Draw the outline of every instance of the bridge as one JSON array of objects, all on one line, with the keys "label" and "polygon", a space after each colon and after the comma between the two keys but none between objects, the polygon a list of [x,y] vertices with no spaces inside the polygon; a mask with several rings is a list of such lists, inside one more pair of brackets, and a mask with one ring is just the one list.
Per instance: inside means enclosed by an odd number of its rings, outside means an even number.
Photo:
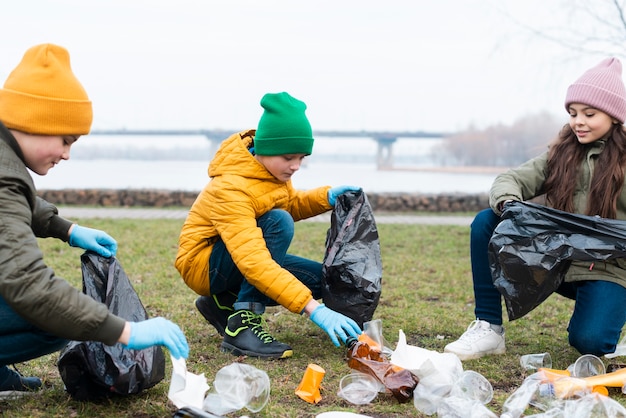
[{"label": "bridge", "polygon": [[[348,131],[326,130],[317,130],[313,132],[314,137],[358,138],[370,138],[377,142],[377,167],[380,169],[388,169],[393,167],[393,144],[400,138],[414,139],[437,138],[445,137],[448,133],[419,131]],[[165,130],[138,130],[115,129],[111,130],[92,130],[89,135],[127,135],[150,136],[182,136],[186,135],[201,136],[205,136],[211,143],[213,148],[216,150],[220,142],[237,131],[233,130],[215,129],[209,129],[183,130],[177,129]]]}]

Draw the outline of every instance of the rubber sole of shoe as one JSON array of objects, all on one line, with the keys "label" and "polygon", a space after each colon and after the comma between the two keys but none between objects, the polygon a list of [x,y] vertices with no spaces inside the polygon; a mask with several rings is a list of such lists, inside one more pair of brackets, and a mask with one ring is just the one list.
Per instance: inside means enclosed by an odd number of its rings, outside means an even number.
[{"label": "rubber sole of shoe", "polygon": [[205,306],[200,302],[200,298],[196,298],[195,305],[197,309],[202,315],[205,319],[208,322],[216,329],[219,335],[223,337],[225,333],[226,322],[222,323],[219,318],[215,317],[210,309],[205,309]]},{"label": "rubber sole of shoe", "polygon": [[506,353],[506,349],[504,347],[503,349],[499,349],[487,352],[473,353],[469,354],[465,354],[448,351],[443,350],[446,353],[454,354],[455,355],[462,361],[477,359],[490,355],[501,355]]},{"label": "rubber sole of shoe", "polygon": [[222,352],[227,352],[237,356],[245,356],[257,358],[268,359],[282,359],[291,357],[293,354],[293,349],[287,350],[281,353],[268,353],[270,354],[253,352],[245,350],[240,349],[226,342],[222,342],[221,347]]}]

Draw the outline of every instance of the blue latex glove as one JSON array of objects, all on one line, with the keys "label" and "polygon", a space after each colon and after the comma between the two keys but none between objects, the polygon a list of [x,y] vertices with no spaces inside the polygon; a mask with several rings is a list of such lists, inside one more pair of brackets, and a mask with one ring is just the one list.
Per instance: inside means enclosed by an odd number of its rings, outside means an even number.
[{"label": "blue latex glove", "polygon": [[156,345],[161,345],[167,347],[173,357],[177,359],[181,357],[186,359],[189,354],[189,347],[185,336],[179,327],[171,321],[161,317],[158,317],[139,322],[130,322],[131,327],[129,341],[126,348],[140,350]]},{"label": "blue latex glove", "polygon": [[344,344],[349,336],[356,338],[363,332],[355,321],[344,315],[328,308],[323,304],[321,304],[311,313],[310,318],[314,323],[325,331],[330,337],[334,345],[338,347],[340,346],[337,336],[340,337]]},{"label": "blue latex glove", "polygon": [[74,247],[78,247],[95,252],[104,257],[112,257],[116,255],[117,247],[117,242],[105,232],[99,230],[83,227],[75,224],[69,237],[69,244]]},{"label": "blue latex glove", "polygon": [[338,196],[348,191],[358,191],[362,189],[360,187],[343,185],[344,186],[337,186],[332,188],[328,190],[328,201],[330,205],[334,207]]}]

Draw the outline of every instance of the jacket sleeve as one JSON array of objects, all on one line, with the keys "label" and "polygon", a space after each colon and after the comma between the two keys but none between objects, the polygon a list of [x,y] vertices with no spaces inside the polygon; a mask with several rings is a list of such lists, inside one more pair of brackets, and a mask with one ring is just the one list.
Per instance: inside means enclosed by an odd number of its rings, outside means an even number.
[{"label": "jacket sleeve", "polygon": [[546,178],[546,169],[548,152],[546,152],[530,160],[517,167],[499,175],[495,179],[490,190],[489,200],[491,208],[499,215],[502,213],[500,205],[507,200],[525,201],[537,197],[544,193],[544,185]]},{"label": "jacket sleeve", "polygon": [[296,190],[291,186],[289,187],[290,195],[290,204],[288,210],[291,214],[294,220],[297,221],[319,215],[332,209],[332,207],[328,201],[328,192],[330,185],[308,190]]},{"label": "jacket sleeve", "polygon": [[[109,313],[106,306],[94,300],[55,275],[54,271],[45,264],[31,223],[32,211],[27,200],[14,184],[0,184],[0,252],[0,294],[9,305],[21,316],[37,327],[59,337],[74,340],[94,340],[113,345],[121,334],[125,321]],[[47,230],[57,234],[63,229],[57,229],[55,215],[47,218],[51,221],[47,225],[38,221],[37,227],[42,232]],[[38,204],[36,210],[51,213],[49,206]]]},{"label": "jacket sleeve", "polygon": [[266,245],[261,229],[257,226],[255,202],[245,191],[223,184],[222,187],[214,189],[212,199],[212,221],[238,269],[250,284],[254,286],[261,292],[294,313],[300,313],[312,298],[312,294],[310,290],[287,270],[274,261]]},{"label": "jacket sleeve", "polygon": [[57,208],[52,204],[37,196],[35,203],[35,207],[33,212],[32,229],[37,237],[46,238],[51,237],[60,239],[67,242],[69,238],[68,232],[72,224],[73,223],[59,216]]}]

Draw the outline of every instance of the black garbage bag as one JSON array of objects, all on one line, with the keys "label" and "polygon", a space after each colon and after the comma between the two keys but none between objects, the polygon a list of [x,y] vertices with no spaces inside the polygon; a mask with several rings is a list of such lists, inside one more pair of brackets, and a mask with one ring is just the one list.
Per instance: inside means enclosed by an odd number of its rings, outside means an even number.
[{"label": "black garbage bag", "polygon": [[326,249],[323,262],[322,291],[323,302],[326,306],[351,318],[363,328],[363,323],[371,320],[380,298],[382,282],[382,265],[378,233],[372,210],[366,195],[363,191],[352,191],[339,195],[331,215],[331,224],[326,237]]},{"label": "black garbage bag", "polygon": [[598,261],[626,257],[626,222],[622,221],[570,213],[529,202],[513,202],[506,205],[502,218],[490,240],[488,253],[494,286],[502,293],[506,304],[509,320],[521,318],[539,305],[560,286],[572,261]]},{"label": "black garbage bag", "polygon": [[[108,346],[100,342],[87,341],[83,342],[72,341],[62,350],[58,363],[58,368],[67,391],[74,399],[96,401],[115,395],[128,395],[138,393],[159,383],[165,377],[165,357],[160,345],[141,350],[130,350],[120,343]],[[112,313],[132,322],[142,321],[148,318],[146,311],[133,287],[118,261],[114,258],[106,258],[91,252],[85,252],[81,257],[83,281],[83,292],[98,301],[106,304]]]}]

